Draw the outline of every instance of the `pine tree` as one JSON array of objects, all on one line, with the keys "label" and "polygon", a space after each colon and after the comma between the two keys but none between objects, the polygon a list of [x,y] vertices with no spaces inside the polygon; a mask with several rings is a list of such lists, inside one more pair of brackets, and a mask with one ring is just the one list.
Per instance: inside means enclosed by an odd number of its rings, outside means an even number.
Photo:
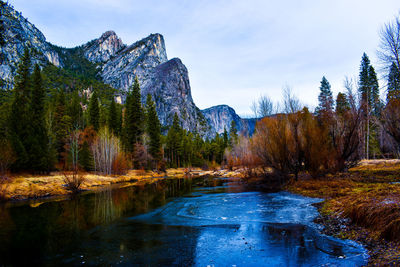
[{"label": "pine tree", "polygon": [[376,73],[372,65],[370,65],[368,71],[369,82],[371,93],[371,110],[374,116],[379,116],[381,111],[381,106],[379,94],[379,85]]},{"label": "pine tree", "polygon": [[134,152],[134,147],[136,143],[141,143],[141,137],[143,133],[143,120],[144,116],[143,113],[143,109],[141,103],[140,86],[137,77],[136,77],[131,89],[128,92],[126,100],[126,108],[124,122],[125,145],[127,152]]},{"label": "pine tree", "polygon": [[[365,153],[367,160],[369,157],[371,144],[375,144],[378,143],[375,139],[377,135],[375,131],[377,130],[376,125],[371,125],[371,116],[380,116],[381,104],[379,98],[379,86],[377,77],[374,69],[371,65],[368,57],[364,52],[362,59],[360,68],[359,81],[359,91],[361,94],[361,105],[364,118],[365,132]],[[376,145],[373,147],[377,147]]]},{"label": "pine tree", "polygon": [[349,109],[350,111],[350,105],[348,101],[347,96],[343,93],[339,92],[336,99],[336,114],[341,116],[345,114]]},{"label": "pine tree", "polygon": [[88,142],[85,140],[82,145],[80,150],[79,151],[79,165],[86,171],[91,171],[93,168],[93,158]]},{"label": "pine tree", "polygon": [[116,104],[114,98],[112,98],[112,101],[109,109],[107,122],[110,130],[114,135],[118,136],[119,134],[119,121],[117,109]]},{"label": "pine tree", "polygon": [[371,104],[371,93],[370,80],[369,75],[370,61],[365,52],[362,57],[361,66],[360,65],[359,84],[359,89],[358,89],[361,94],[361,99],[363,107],[364,113],[366,114],[369,112]]},{"label": "pine tree", "polygon": [[71,117],[66,114],[66,101],[64,91],[61,89],[57,94],[55,103],[54,112],[54,118],[53,131],[56,139],[55,142],[55,148],[58,154],[58,159],[60,160],[63,158],[65,150],[64,146],[66,145],[67,138],[70,133],[72,129],[72,121]]},{"label": "pine tree", "polygon": [[78,91],[76,91],[72,94],[72,98],[69,106],[68,107],[68,113],[67,115],[71,117],[72,124],[75,129],[82,129],[84,125],[83,120],[83,112],[81,104],[81,100]]},{"label": "pine tree", "polygon": [[396,64],[394,63],[392,63],[388,77],[387,99],[387,103],[388,101],[389,103],[390,99],[399,99],[400,97],[400,74],[399,69],[398,69]]},{"label": "pine tree", "polygon": [[224,126],[223,139],[224,149],[228,147],[229,143],[229,137],[226,129]]},{"label": "pine tree", "polygon": [[161,144],[160,136],[161,138],[161,128],[158,116],[156,111],[156,107],[154,102],[152,99],[150,94],[147,95],[146,104],[146,108],[147,120],[146,118],[147,125],[146,130],[147,128],[147,134],[148,134],[150,138],[149,147],[149,151],[153,158],[157,160],[161,159],[160,158]]},{"label": "pine tree", "polygon": [[30,109],[30,113],[32,116],[31,121],[32,129],[30,141],[30,150],[29,152],[31,169],[36,172],[44,172],[49,170],[53,166],[49,166],[49,155],[47,130],[45,126],[45,108],[44,110],[45,92],[42,83],[42,79],[40,69],[36,63],[34,70],[32,80],[32,99]]},{"label": "pine tree", "polygon": [[98,99],[96,91],[94,91],[90,99],[89,106],[89,121],[90,125],[92,125],[95,130],[98,131],[100,124],[99,125],[100,112]]},{"label": "pine tree", "polygon": [[30,67],[31,61],[28,49],[25,49],[24,53],[19,63],[16,76],[14,80],[13,98],[9,120],[10,137],[13,149],[17,159],[13,165],[13,170],[25,170],[29,169],[29,150],[27,141],[31,138],[28,138],[31,132],[30,115],[30,102],[31,98],[30,83]]},{"label": "pine tree", "polygon": [[229,133],[230,146],[233,147],[233,145],[237,143],[238,142],[238,138],[236,122],[233,119],[231,122]]},{"label": "pine tree", "polygon": [[178,115],[175,113],[174,115],[173,122],[169,129],[167,136],[167,157],[169,158],[170,166],[173,167],[179,167],[180,165],[180,155],[182,148],[182,143],[181,141],[184,133],[180,126],[179,121]]},{"label": "pine tree", "polygon": [[317,111],[318,117],[323,121],[329,119],[329,118],[332,114],[333,110],[333,105],[334,103],[330,84],[329,83],[325,76],[322,77],[320,88],[320,93],[318,97],[319,103],[319,104],[316,111]]}]

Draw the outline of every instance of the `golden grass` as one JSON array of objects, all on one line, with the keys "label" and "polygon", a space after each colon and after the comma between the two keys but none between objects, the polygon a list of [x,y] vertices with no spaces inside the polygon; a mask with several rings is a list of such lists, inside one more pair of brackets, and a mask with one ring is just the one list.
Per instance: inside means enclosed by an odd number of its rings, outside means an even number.
[{"label": "golden grass", "polygon": [[369,248],[370,258],[368,265],[375,266],[398,266],[400,257],[400,184],[392,183],[400,180],[400,160],[370,160],[361,162],[358,166],[351,169],[349,173],[330,176],[318,180],[308,179],[302,179],[287,186],[289,191],[307,196],[323,198],[325,199],[321,208],[320,212],[328,218],[345,218],[350,219],[351,224],[347,227],[340,229],[336,236],[342,238],[360,241]]},{"label": "golden grass", "polygon": [[[203,171],[198,168],[187,169],[183,168],[178,168],[174,169],[169,169],[164,173],[159,173],[151,171],[137,170],[129,170],[127,174],[123,175],[113,175],[109,176],[103,175],[99,175],[92,173],[84,173],[85,177],[85,181],[81,187],[84,190],[93,190],[115,184],[129,183],[130,184],[140,184],[151,183],[166,177],[177,178],[183,178],[197,176],[203,176],[207,175],[214,176],[237,177],[240,176],[240,172],[236,171],[218,170],[220,171]],[[48,175],[30,175],[28,174],[14,175],[5,188],[4,193],[6,199],[21,199],[36,198],[69,194],[69,192],[65,186],[64,175],[59,172],[54,172]]]},{"label": "golden grass", "polygon": [[389,240],[393,240],[400,237],[400,231],[393,231],[400,228],[399,220],[400,218],[400,184],[372,183],[355,182],[349,179],[342,178],[335,180],[313,180],[299,181],[292,184],[288,187],[288,191],[312,197],[317,197],[326,199],[322,208],[322,212],[329,214],[335,214],[352,219],[355,224],[365,227],[377,233],[381,236]]},{"label": "golden grass", "polygon": [[[323,198],[325,199],[322,209],[322,213],[350,218],[352,222],[367,229],[375,236],[384,238],[388,240],[396,240],[400,239],[400,184],[388,183],[399,178],[397,173],[400,169],[400,160],[394,160],[387,161],[383,160],[371,160],[362,162],[356,167],[351,169],[349,174],[340,174],[317,180],[311,179],[305,179],[293,182],[287,187],[289,191],[307,196]],[[382,174],[383,169],[389,178]],[[379,172],[380,176],[370,174]]]}]

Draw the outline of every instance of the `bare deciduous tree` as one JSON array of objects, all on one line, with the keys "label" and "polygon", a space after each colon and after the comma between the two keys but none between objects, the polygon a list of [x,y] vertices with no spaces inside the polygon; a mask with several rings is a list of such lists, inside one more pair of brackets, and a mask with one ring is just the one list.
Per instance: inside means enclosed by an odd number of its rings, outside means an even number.
[{"label": "bare deciduous tree", "polygon": [[272,101],[269,97],[264,95],[259,97],[258,101],[253,101],[251,108],[256,118],[263,118],[272,115],[274,112],[274,105]]},{"label": "bare deciduous tree", "polygon": [[69,190],[73,193],[78,193],[81,187],[85,180],[85,176],[79,172],[79,140],[81,133],[79,130],[74,130],[69,136],[66,146],[68,151],[69,159],[71,165],[69,170],[64,170],[63,173],[64,177],[64,181],[68,190]]},{"label": "bare deciduous tree", "polygon": [[396,17],[394,20],[384,25],[384,26],[381,30],[380,35],[381,43],[378,52],[378,57],[387,68],[394,62],[399,69],[400,65],[400,17]]},{"label": "bare deciduous tree", "polygon": [[120,140],[111,133],[107,128],[102,128],[99,132],[97,137],[91,147],[94,159],[95,165],[95,171],[98,172],[109,175],[113,172],[112,168],[114,160],[116,159],[118,155],[121,151],[121,147]]},{"label": "bare deciduous tree", "polygon": [[291,87],[287,86],[286,85],[283,89],[283,112],[288,114],[291,113],[295,113],[301,110],[302,109],[302,105],[299,99],[293,94],[292,89]]}]

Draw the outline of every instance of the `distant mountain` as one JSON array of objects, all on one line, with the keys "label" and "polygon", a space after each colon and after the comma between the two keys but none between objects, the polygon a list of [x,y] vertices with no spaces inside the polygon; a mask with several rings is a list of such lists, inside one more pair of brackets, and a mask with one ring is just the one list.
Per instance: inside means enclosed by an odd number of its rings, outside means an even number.
[{"label": "distant mountain", "polygon": [[77,73],[83,77],[90,77],[118,89],[123,99],[127,90],[133,83],[136,75],[138,77],[142,90],[143,101],[149,92],[154,98],[161,123],[166,126],[171,124],[174,113],[178,114],[183,128],[193,132],[197,132],[206,136],[212,136],[216,133],[222,133],[225,126],[228,130],[232,120],[236,121],[239,131],[253,132],[255,121],[241,119],[232,108],[224,105],[213,107],[200,111],[195,104],[192,98],[188,70],[179,58],[168,60],[163,36],[159,34],[153,34],[130,45],[124,44],[114,31],[107,31],[98,38],[80,46],[72,48],[59,47],[47,42],[45,36],[19,12],[14,10],[11,6],[7,5],[4,12],[6,46],[1,47],[0,68],[0,77],[3,82],[3,88],[8,89],[12,88],[17,66],[25,47],[31,48],[32,52],[33,63],[38,63],[43,67],[50,64],[67,71]]},{"label": "distant mountain", "polygon": [[236,121],[235,122],[237,126],[238,132],[245,134],[245,135],[250,134],[250,135],[254,132],[256,120],[254,119],[243,119],[239,117],[236,113],[234,109],[227,105],[218,105],[202,110],[202,112],[210,126],[210,130],[209,135],[211,137],[215,135],[215,132],[219,134],[223,133],[225,128],[228,132],[232,121]]}]

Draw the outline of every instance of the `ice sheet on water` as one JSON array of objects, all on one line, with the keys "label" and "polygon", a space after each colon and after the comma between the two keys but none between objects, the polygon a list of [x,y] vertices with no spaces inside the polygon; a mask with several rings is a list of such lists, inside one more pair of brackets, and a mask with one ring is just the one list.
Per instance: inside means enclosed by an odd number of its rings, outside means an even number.
[{"label": "ice sheet on water", "polygon": [[311,224],[313,219],[317,216],[317,209],[311,205],[322,200],[319,199],[309,198],[296,195],[285,192],[267,194],[259,192],[229,193],[213,194],[200,194],[197,192],[195,198],[189,196],[184,198],[179,198],[165,206],[158,209],[150,213],[130,218],[133,220],[142,220],[153,223],[160,223],[172,225],[197,226],[215,224],[243,224],[247,222],[272,223],[290,223]]}]

